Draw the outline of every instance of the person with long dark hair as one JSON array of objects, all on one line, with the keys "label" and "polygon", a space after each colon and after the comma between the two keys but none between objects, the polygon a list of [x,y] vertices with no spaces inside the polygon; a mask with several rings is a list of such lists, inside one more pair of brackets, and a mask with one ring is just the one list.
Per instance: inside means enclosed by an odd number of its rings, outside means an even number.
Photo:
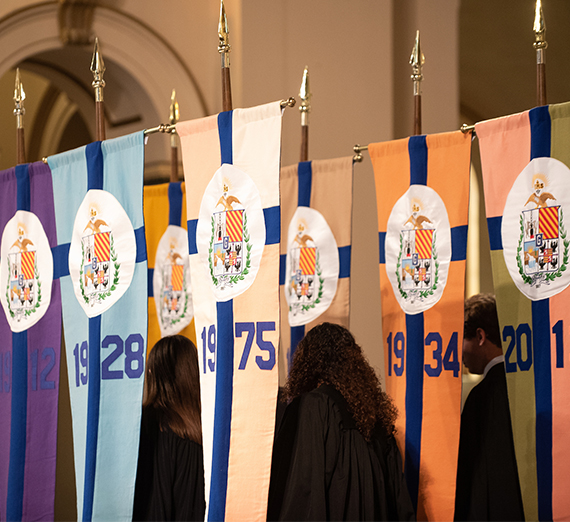
[{"label": "person with long dark hair", "polygon": [[163,338],[158,341],[148,356],[145,380],[146,397],[143,403],[143,407],[138,466],[135,493],[133,520],[204,520],[205,502],[198,357],[195,345],[185,337],[177,335]]},{"label": "person with long dark hair", "polygon": [[283,417],[274,446],[267,520],[414,520],[414,512],[403,474],[402,460],[394,438],[397,411],[391,400],[382,389],[379,380],[350,332],[340,325],[324,323],[309,331],[297,348],[288,380],[284,390],[284,399],[289,403]]}]

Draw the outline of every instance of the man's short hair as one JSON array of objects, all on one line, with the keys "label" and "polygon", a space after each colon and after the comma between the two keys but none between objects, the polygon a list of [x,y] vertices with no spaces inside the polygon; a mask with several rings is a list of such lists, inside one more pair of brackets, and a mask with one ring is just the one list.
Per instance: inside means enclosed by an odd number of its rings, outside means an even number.
[{"label": "man's short hair", "polygon": [[480,328],[485,331],[487,338],[498,347],[502,347],[496,304],[495,297],[490,294],[476,294],[466,300],[465,304],[464,321],[464,338],[471,339],[475,337],[477,329]]}]

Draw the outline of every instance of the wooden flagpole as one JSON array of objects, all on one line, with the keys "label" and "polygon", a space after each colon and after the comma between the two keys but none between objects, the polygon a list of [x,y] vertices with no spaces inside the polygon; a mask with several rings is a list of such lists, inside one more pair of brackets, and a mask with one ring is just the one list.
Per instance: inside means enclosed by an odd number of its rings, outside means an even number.
[{"label": "wooden flagpole", "polygon": [[542,0],[536,0],[535,17],[533,27],[535,34],[535,41],[533,45],[536,51],[537,75],[537,106],[542,106],[547,104],[546,88],[545,51],[548,45],[545,39],[546,30],[542,7]]},{"label": "wooden flagpole", "polygon": [[17,128],[17,164],[22,164],[26,163],[25,150],[25,137],[24,132],[23,117],[25,113],[24,102],[26,96],[23,87],[20,77],[19,68],[16,68],[16,74],[14,96],[15,105],[14,114],[16,116]]},{"label": "wooden flagpole", "polygon": [[103,58],[99,50],[98,38],[95,38],[94,50],[90,69],[93,74],[94,79],[92,85],[95,91],[96,113],[95,111],[96,133],[96,141],[101,141],[106,139],[105,126],[104,103],[103,91],[105,86],[105,82],[103,79],[105,68]]},{"label": "wooden flagpole", "polygon": [[170,182],[178,182],[179,178],[178,169],[178,144],[176,134],[175,126],[179,119],[179,105],[176,98],[176,92],[174,88],[171,95],[170,114],[169,121],[171,126],[175,127],[170,133],[171,155],[171,165]]},{"label": "wooden flagpole", "polygon": [[221,55],[222,94],[222,111],[229,111],[233,109],[232,102],[231,84],[230,73],[230,60],[229,55],[231,48],[229,41],[229,34],[227,18],[223,0],[221,0],[220,11],[220,15],[218,29],[219,40],[218,51]]},{"label": "wooden flagpole", "polygon": [[298,110],[301,112],[301,142],[300,161],[308,161],[309,131],[309,113],[311,109],[310,102],[311,94],[309,84],[309,73],[308,66],[305,66],[299,95],[302,101]]},{"label": "wooden flagpole", "polygon": [[413,81],[414,105],[414,128],[413,135],[422,135],[422,123],[421,100],[421,83],[423,79],[422,68],[425,62],[425,58],[420,47],[420,33],[417,29],[415,42],[410,59],[410,63],[412,67],[412,73],[411,78]]}]

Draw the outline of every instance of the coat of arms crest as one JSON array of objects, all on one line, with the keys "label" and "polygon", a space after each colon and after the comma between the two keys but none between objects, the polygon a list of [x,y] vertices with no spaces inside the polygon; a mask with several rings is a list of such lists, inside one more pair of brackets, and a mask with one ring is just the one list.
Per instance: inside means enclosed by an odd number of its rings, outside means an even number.
[{"label": "coat of arms crest", "polygon": [[112,231],[108,224],[99,215],[99,211],[96,204],[92,203],[89,209],[89,220],[83,231],[81,238],[82,261],[80,266],[79,283],[83,300],[91,306],[101,302],[111,295],[116,289],[119,282],[120,266],[114,246],[114,240]]},{"label": "coat of arms crest", "polygon": [[520,234],[517,249],[517,263],[520,275],[524,283],[537,288],[544,284],[548,284],[561,276],[568,266],[568,250],[570,241],[566,239],[566,232],[564,227],[562,205],[549,205],[549,202],[556,202],[554,195],[547,191],[548,177],[541,173],[535,173],[532,180],[532,187],[533,191],[524,206],[531,208],[521,212],[519,221],[520,225]]},{"label": "coat of arms crest", "polygon": [[314,240],[307,232],[307,224],[302,218],[297,224],[297,233],[289,250],[289,282],[287,290],[288,294],[289,310],[293,315],[305,312],[315,307],[322,299],[324,281],[319,261],[319,250]]},{"label": "coat of arms crest", "polygon": [[[209,268],[213,284],[220,289],[232,287],[245,278],[251,267],[251,252],[252,248],[247,223],[247,213],[243,205],[236,196],[229,194],[232,185],[228,179],[223,179],[223,192],[216,205],[211,218],[211,237],[209,247]],[[215,210],[221,206],[222,210]]]},{"label": "coat of arms crest", "polygon": [[163,328],[171,327],[178,323],[186,317],[188,311],[190,300],[190,293],[188,289],[186,278],[186,266],[183,258],[177,247],[177,243],[175,237],[170,237],[168,242],[169,248],[168,252],[160,268],[162,275],[162,280],[160,296],[161,301],[160,312],[160,320]]},{"label": "coat of arms crest", "polygon": [[439,274],[439,264],[436,246],[436,231],[432,222],[427,216],[421,214],[423,205],[419,198],[413,198],[411,202],[411,214],[400,232],[400,246],[396,269],[396,273],[399,291],[402,298],[412,303],[417,301],[421,302],[434,293],[438,286]]},{"label": "coat of arms crest", "polygon": [[42,298],[41,285],[35,246],[33,242],[27,237],[26,228],[23,223],[17,223],[18,238],[11,246],[7,261],[9,274],[6,291],[6,297],[9,315],[18,322],[36,312],[40,305]]}]

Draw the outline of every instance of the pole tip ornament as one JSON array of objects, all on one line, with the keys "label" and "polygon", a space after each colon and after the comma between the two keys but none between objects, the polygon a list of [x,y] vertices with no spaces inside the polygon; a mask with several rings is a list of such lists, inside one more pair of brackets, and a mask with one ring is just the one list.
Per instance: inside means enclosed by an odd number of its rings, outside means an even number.
[{"label": "pole tip ornament", "polygon": [[417,84],[423,80],[422,68],[425,63],[425,57],[421,50],[420,41],[420,33],[417,29],[414,45],[409,62],[412,67],[412,73],[411,78],[414,82],[414,94],[415,94],[419,94],[419,87],[417,93],[416,92]]},{"label": "pole tip ornament", "polygon": [[105,86],[105,82],[103,78],[104,73],[106,69],[104,63],[102,55],[99,50],[99,45],[98,38],[95,38],[94,50],[91,63],[90,69],[93,74],[94,79],[92,85],[95,90],[96,96],[96,102],[103,102],[103,89]]},{"label": "pole tip ornament", "polygon": [[226,54],[230,52],[231,48],[229,41],[229,34],[228,23],[223,0],[221,0],[220,9],[220,14],[218,28],[219,43],[218,48],[218,52]]},{"label": "pole tip ornament", "polygon": [[537,51],[541,49],[546,49],[548,45],[545,39],[546,33],[546,29],[541,0],[536,0],[535,15],[533,27],[533,30],[535,34],[535,41],[533,46]]},{"label": "pole tip ornament", "polygon": [[308,114],[311,110],[310,100],[312,96],[310,89],[309,78],[309,69],[306,65],[303,74],[302,81],[299,94],[300,99],[302,100],[298,110],[301,112],[302,126],[308,125]]},{"label": "pole tip ornament", "polygon": [[179,120],[180,115],[179,114],[179,105],[177,101],[175,88],[172,91],[171,98],[170,111],[169,120],[171,125],[176,124]]},{"label": "pole tip ornament", "polygon": [[14,98],[15,105],[14,114],[17,118],[17,128],[22,128],[22,117],[25,113],[24,105],[24,101],[26,97],[22,82],[21,83],[19,68],[17,68],[16,73],[14,95],[13,100]]}]

